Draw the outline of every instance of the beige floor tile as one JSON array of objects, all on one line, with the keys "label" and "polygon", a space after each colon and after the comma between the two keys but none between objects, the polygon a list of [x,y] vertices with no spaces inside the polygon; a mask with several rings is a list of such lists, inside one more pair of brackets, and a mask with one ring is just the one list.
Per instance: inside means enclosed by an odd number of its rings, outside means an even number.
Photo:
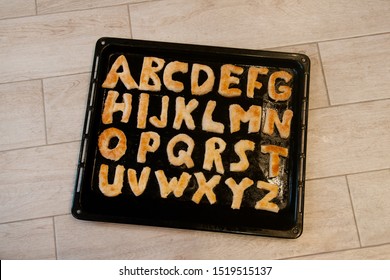
[{"label": "beige floor tile", "polygon": [[0,19],[19,17],[26,16],[35,15],[36,11],[35,0],[15,0],[11,1],[7,0],[0,0]]},{"label": "beige floor tile", "polygon": [[358,236],[353,216],[345,177],[308,181],[307,186],[305,228],[302,236],[296,240],[291,240],[259,237],[234,234],[219,233],[130,225],[102,223],[86,221],[79,221],[68,215],[55,218],[58,259],[265,259],[289,257],[312,253],[353,248],[359,246]]},{"label": "beige floor tile", "polygon": [[312,260],[390,260],[390,244],[386,244],[377,246],[363,248],[348,250],[335,252],[331,252],[322,254],[312,255],[295,258],[293,259]]},{"label": "beige floor tile", "polygon": [[79,10],[86,9],[109,6],[124,4],[130,3],[145,2],[142,0],[65,0],[61,1],[51,0],[37,0],[37,8],[38,14],[58,13],[59,12]]},{"label": "beige floor tile", "polygon": [[389,143],[390,135],[390,100],[384,100],[382,101],[376,101],[311,110],[309,114],[308,144],[307,155],[307,178],[315,178],[333,176],[343,174],[347,174],[381,169],[390,167],[390,147]]},{"label": "beige floor tile", "polygon": [[79,140],[81,139],[89,88],[90,74],[71,75],[67,76],[44,79],[43,84],[45,101],[46,121],[47,136],[49,144],[54,143]]},{"label": "beige floor tile", "polygon": [[0,153],[0,223],[12,221],[50,216],[54,215],[70,213],[72,195],[74,187],[79,147],[79,142],[10,151]]},{"label": "beige floor tile", "polygon": [[4,84],[0,84],[0,151],[4,150],[27,147],[37,145],[42,145],[46,143],[45,128],[44,113],[42,95],[42,88],[40,79],[33,81],[21,82]]},{"label": "beige floor tile", "polygon": [[102,36],[130,37],[130,31],[128,13],[126,6],[115,6],[117,7],[104,8],[81,11],[4,20],[0,21],[0,34],[2,41],[0,48],[0,59],[1,63],[0,74],[0,83],[23,80],[79,73],[91,71],[95,41]]},{"label": "beige floor tile", "polygon": [[348,177],[349,186],[353,203],[356,219],[359,230],[361,242],[363,246],[373,245],[386,243],[390,243],[390,211],[389,207],[390,193],[390,170],[381,171],[350,175]]},{"label": "beige floor tile", "polygon": [[293,52],[302,53],[308,55],[311,61],[310,78],[309,103],[309,109],[326,107],[329,105],[326,87],[325,85],[321,62],[318,51],[317,44],[306,44],[304,45],[292,46],[276,48],[270,50],[289,52]]},{"label": "beige floor tile", "polygon": [[371,1],[369,6],[363,1],[352,2],[348,0],[323,2],[322,0],[301,2],[288,0],[280,1],[221,1],[190,1],[190,3],[178,0],[160,1],[130,5],[130,12],[133,38],[166,41],[250,48],[254,49],[297,44],[370,34],[374,33],[389,32],[390,20],[382,15],[390,13],[390,1]]},{"label": "beige floor tile", "polygon": [[390,94],[389,90],[390,84],[390,34],[383,34],[385,35],[369,36],[358,38],[319,43],[319,45],[330,98],[331,104],[342,104],[363,101],[390,98]]},{"label": "beige floor tile", "polygon": [[7,260],[36,259],[56,259],[53,225],[53,218],[43,218],[45,219],[40,219],[2,224],[0,224],[0,257],[2,260],[9,259]]}]

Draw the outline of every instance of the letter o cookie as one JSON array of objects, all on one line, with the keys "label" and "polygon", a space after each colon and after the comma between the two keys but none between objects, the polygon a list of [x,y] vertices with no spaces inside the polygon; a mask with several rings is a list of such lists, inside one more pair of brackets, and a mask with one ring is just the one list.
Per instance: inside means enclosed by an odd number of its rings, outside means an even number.
[{"label": "letter o cookie", "polygon": [[[101,133],[98,139],[98,144],[99,150],[103,157],[115,161],[119,160],[125,153],[127,148],[127,140],[125,134],[120,130],[116,128],[108,128]],[[113,149],[109,148],[110,140],[115,137],[118,138],[118,142],[116,146],[117,147],[111,148]]]}]

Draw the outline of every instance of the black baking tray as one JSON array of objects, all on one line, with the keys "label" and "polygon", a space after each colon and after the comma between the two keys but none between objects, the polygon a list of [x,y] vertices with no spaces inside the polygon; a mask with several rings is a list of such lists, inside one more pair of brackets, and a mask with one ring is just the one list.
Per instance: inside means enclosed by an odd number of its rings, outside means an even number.
[{"label": "black baking tray", "polygon": [[[227,232],[289,238],[299,238],[303,229],[303,212],[310,61],[308,57],[302,54],[227,48],[114,38],[102,38],[97,41],[94,58],[74,195],[72,213],[77,219]],[[126,58],[132,79],[139,86],[144,57],[164,59],[162,70],[155,71],[161,83],[161,90],[153,91],[134,88],[127,89],[120,78],[114,88],[103,88],[103,83],[114,62],[122,55]],[[230,133],[229,107],[233,104],[237,104],[247,111],[253,104],[262,108],[260,130],[249,133],[249,123],[241,122],[240,131]],[[117,160],[107,159],[98,148],[98,138],[108,128],[116,128],[123,132],[127,140],[125,154]],[[191,156],[194,164],[191,168],[183,164],[177,166],[172,164],[167,155],[167,143],[178,134],[186,134],[195,142]],[[118,91],[117,103],[123,102],[123,93],[132,95],[132,109],[128,122],[121,122],[123,112],[114,112],[112,123],[102,123],[102,115],[109,90]],[[287,139],[281,138],[276,127],[272,136],[263,132],[266,109],[271,108],[278,112],[281,121],[284,110],[292,110],[291,132]],[[210,92],[200,95],[194,95],[191,90],[191,70],[194,64],[207,65],[214,73],[215,81]],[[161,169],[169,181],[185,172],[191,176],[182,194],[177,197],[171,192],[163,199],[155,173]],[[234,65],[243,68],[243,74],[231,73],[239,80],[228,87],[241,89],[241,95],[226,97],[218,92],[222,65]],[[103,194],[99,187],[99,173],[102,165],[108,166],[107,183],[113,183],[118,165],[124,166],[123,182],[120,194],[110,197]],[[191,113],[195,128],[190,129],[185,121],[177,128],[172,127],[176,114],[176,98],[183,97],[186,105],[194,98],[199,104]],[[221,138],[227,145],[220,154],[223,170],[216,168],[218,163],[212,162],[211,168],[204,168],[205,142],[212,138]],[[261,152],[261,145],[277,145],[288,149],[288,157],[280,156],[279,174],[273,178],[269,176],[269,154]],[[174,61],[186,63],[188,70],[173,74],[171,79],[181,82],[184,88],[181,92],[174,92],[165,86],[163,75],[167,64]],[[208,194],[214,193],[216,202],[212,204],[205,193],[196,204],[192,199],[199,186],[195,174],[201,173],[207,181],[214,176],[220,176],[220,181]],[[157,149],[146,154],[146,162],[139,162],[137,156],[141,135],[145,131],[159,134],[160,144]],[[269,97],[268,85],[271,74],[279,71],[290,73],[292,79],[275,79],[276,92],[281,94],[282,86],[291,87],[292,93],[288,100],[276,101]],[[255,209],[255,204],[267,195],[268,191],[257,187],[258,180],[278,185],[278,195],[268,202],[277,205],[279,212]],[[243,194],[239,210],[232,208],[233,193],[224,181],[231,177],[238,183],[247,177],[254,182]],[[135,170],[138,179],[144,167],[150,167],[149,179],[141,195],[136,196],[128,184],[127,169]],[[240,159],[234,150],[235,144],[243,139],[254,143],[254,149],[244,151],[250,166],[238,172],[231,169],[231,163],[238,163]],[[222,133],[206,131],[201,125],[205,107],[211,99],[216,105],[212,115],[212,120],[225,125]],[[247,97],[248,67],[264,67],[268,69],[267,75],[257,75],[257,81],[262,83],[262,87],[254,90],[254,97]],[[152,116],[160,117],[162,109],[162,96],[169,96],[167,121],[164,127],[157,128],[148,120]],[[145,128],[137,125],[140,94],[149,95],[149,102]],[[188,151],[188,145],[179,141],[172,151],[176,157],[180,150]],[[114,150],[118,147],[118,139],[113,137],[106,148]],[[197,84],[202,85],[209,75],[200,71]],[[156,85],[155,81],[149,79],[145,84]],[[120,73],[124,71],[122,64],[115,72]],[[152,62],[151,67],[159,67],[158,63]],[[215,149],[221,148],[219,144],[214,144]],[[153,146],[153,139],[147,143]]]}]

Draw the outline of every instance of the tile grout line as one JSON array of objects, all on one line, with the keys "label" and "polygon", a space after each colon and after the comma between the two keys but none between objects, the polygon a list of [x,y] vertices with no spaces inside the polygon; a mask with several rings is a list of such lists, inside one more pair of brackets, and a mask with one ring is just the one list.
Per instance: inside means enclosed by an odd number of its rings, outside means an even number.
[{"label": "tile grout line", "polygon": [[51,143],[40,145],[30,146],[18,148],[12,149],[0,150],[0,154],[6,152],[11,152],[23,150],[39,148],[55,146],[55,145],[59,145],[75,143],[81,142],[81,139],[75,139],[77,140],[73,140],[64,142],[55,143]]},{"label": "tile grout line", "polygon": [[257,50],[270,50],[276,48],[283,48],[299,46],[303,45],[316,44],[340,41],[344,40],[357,39],[365,37],[369,37],[385,35],[390,35],[390,31],[386,31],[384,32],[380,32],[367,34],[357,35],[349,37],[343,37],[331,39],[327,39],[314,41],[299,42],[286,45],[281,45],[277,46],[265,47]]},{"label": "tile grout line", "polygon": [[44,87],[43,83],[43,79],[40,79],[41,84],[42,100],[43,111],[44,123],[45,139],[45,145],[48,145],[48,141],[47,124],[46,111],[45,100]]},{"label": "tile grout line", "polygon": [[319,44],[317,41],[316,45],[319,59],[319,62],[321,66],[321,71],[323,78],[323,79],[325,86],[327,99],[328,107],[332,106],[331,102],[330,101],[329,91],[328,86],[327,80],[325,74],[323,63],[323,62],[320,50]]},{"label": "tile grout line", "polygon": [[356,35],[347,37],[343,37],[331,39],[321,40],[315,42],[320,43],[333,42],[343,40],[357,39],[365,37],[379,36],[384,35],[390,34],[390,32],[388,31],[382,31],[384,32],[380,32],[367,34]]},{"label": "tile grout line", "polygon": [[55,259],[58,260],[57,242],[56,233],[55,220],[55,216],[52,216],[53,228],[54,239],[55,253]]},{"label": "tile grout line", "polygon": [[70,211],[69,213],[60,214],[48,215],[49,216],[36,217],[24,219],[16,220],[12,221],[0,222],[0,226],[3,225],[8,224],[12,224],[21,222],[36,221],[34,220],[48,219],[54,217],[58,217],[72,215]]},{"label": "tile grout line", "polygon": [[38,15],[38,9],[37,0],[33,1],[35,2],[35,15]]},{"label": "tile grout line", "polygon": [[127,7],[128,16],[129,26],[130,34],[130,38],[133,38],[132,29],[130,10],[130,4],[128,4]]},{"label": "tile grout line", "polygon": [[346,106],[350,106],[360,104],[367,104],[365,103],[384,101],[390,100],[390,97],[386,97],[384,98],[368,100],[364,100],[355,102],[346,103],[342,104],[336,104],[325,107],[322,107],[309,109],[309,111],[319,110],[333,108],[341,107]]},{"label": "tile grout line", "polygon": [[[152,1],[139,1],[141,2],[129,3],[122,3],[110,5],[105,5],[93,7],[81,8],[68,10],[64,10],[54,11],[46,13],[38,13],[38,9],[37,6],[39,5],[36,5],[36,14],[38,16],[52,15],[66,13],[77,12],[88,11],[98,9],[102,9],[116,7],[127,5],[141,4],[143,3],[154,2]],[[0,19],[0,20],[17,19],[31,17],[35,16],[36,15],[23,15],[25,16],[18,16]],[[38,0],[35,0],[35,4],[36,2]]]},{"label": "tile grout line", "polygon": [[360,248],[364,247],[362,245],[360,234],[359,228],[357,222],[354,206],[350,189],[350,187],[348,179],[348,175],[345,175],[344,177],[347,185],[348,191],[349,196],[352,210],[355,224],[357,232]]},{"label": "tile grout line", "polygon": [[[2,82],[0,82],[0,85],[18,83],[22,82],[35,81],[48,79],[65,77],[69,76],[87,74],[91,74],[91,71],[86,71],[84,72],[78,72],[66,74],[51,76],[42,77],[27,79],[10,81]],[[92,68],[92,63],[91,66]]]},{"label": "tile grout line", "polygon": [[359,250],[373,248],[383,246],[390,245],[389,241],[385,243],[372,245],[361,247],[350,248],[337,250],[320,252],[316,253],[300,255],[291,257],[282,258],[279,260],[288,260],[296,258],[303,258],[312,256],[316,256],[329,254],[336,253],[346,252],[355,250]]},{"label": "tile grout line", "polygon": [[328,176],[320,177],[305,179],[305,181],[309,181],[318,180],[334,178],[339,177],[351,175],[363,174],[365,173],[378,172],[388,170],[390,170],[389,168],[384,168],[380,169],[368,170],[363,171],[348,173],[333,175]]}]

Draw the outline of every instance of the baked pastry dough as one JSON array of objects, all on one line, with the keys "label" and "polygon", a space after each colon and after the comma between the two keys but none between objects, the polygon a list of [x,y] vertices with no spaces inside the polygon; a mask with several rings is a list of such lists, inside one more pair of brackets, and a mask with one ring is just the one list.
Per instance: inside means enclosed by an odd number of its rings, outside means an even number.
[{"label": "baked pastry dough", "polygon": [[244,178],[238,185],[236,182],[233,178],[228,178],[225,182],[226,185],[230,188],[233,193],[233,197],[231,207],[233,209],[240,209],[243,198],[244,191],[248,188],[253,185],[254,181],[248,178]]},{"label": "baked pastry dough", "polygon": [[278,71],[271,74],[269,79],[268,86],[268,93],[271,98],[276,101],[286,101],[290,98],[292,91],[291,87],[286,85],[280,85],[277,91],[276,86],[276,80],[279,79],[283,79],[286,83],[290,81],[292,77],[293,76],[289,73],[285,71]]},{"label": "baked pastry dough", "polygon": [[229,106],[230,129],[231,134],[240,130],[241,122],[245,123],[249,122],[248,129],[248,133],[255,133],[260,130],[261,120],[261,116],[262,108],[261,106],[253,105],[249,107],[248,111],[245,111],[239,104],[233,104]]},{"label": "baked pastry dough", "polygon": [[202,120],[202,130],[221,134],[224,132],[224,124],[222,123],[213,121],[212,116],[213,113],[216,106],[216,101],[211,100],[207,103],[206,107]]},{"label": "baked pastry dough", "polygon": [[131,115],[132,105],[132,95],[127,93],[124,93],[122,97],[123,98],[123,102],[121,103],[117,103],[116,101],[120,94],[116,91],[110,90],[107,95],[104,106],[104,109],[102,115],[102,120],[103,124],[111,124],[113,121],[113,115],[115,112],[122,111],[122,115],[121,122],[126,123],[129,121],[130,113]]},{"label": "baked pastry dough", "polygon": [[231,77],[231,73],[239,75],[243,73],[244,69],[241,67],[235,65],[229,64],[225,64],[221,66],[221,74],[218,92],[223,96],[226,97],[236,97],[241,95],[241,89],[237,88],[230,88],[230,84],[234,84],[238,85],[240,81],[238,77],[232,76]]},{"label": "baked pastry dough", "polygon": [[149,167],[144,167],[141,172],[141,174],[139,180],[137,180],[137,171],[133,169],[128,169],[127,172],[128,181],[131,189],[135,196],[137,196],[141,195],[144,191],[147,185],[149,178],[151,170],[151,168]]},{"label": "baked pastry dough", "polygon": [[195,125],[191,113],[198,105],[200,103],[195,99],[191,99],[189,103],[186,106],[185,101],[186,100],[182,97],[177,97],[176,100],[176,113],[173,125],[173,129],[174,128],[178,130],[180,129],[183,121],[185,121],[186,124],[188,129],[193,130],[195,129]]},{"label": "baked pastry dough", "polygon": [[114,181],[112,184],[108,183],[108,170],[109,166],[105,164],[101,164],[99,174],[99,188],[102,193],[106,196],[109,197],[113,197],[117,196],[122,193],[121,191],[123,187],[124,174],[125,170],[124,166],[120,165],[117,165],[115,170],[115,174]]},{"label": "baked pastry dough", "polygon": [[194,174],[196,178],[198,184],[198,188],[196,192],[194,194],[191,200],[198,204],[201,200],[204,195],[206,195],[207,199],[209,200],[210,204],[214,204],[216,201],[216,196],[214,192],[213,191],[214,187],[215,187],[219,184],[221,177],[220,175],[215,175],[208,181],[207,182],[202,172],[199,172]]},{"label": "baked pastry dough", "polygon": [[137,155],[137,162],[140,163],[145,163],[146,161],[146,154],[149,152],[155,152],[158,148],[160,145],[160,135],[155,132],[150,131],[146,132],[142,132],[140,138],[140,142]]},{"label": "baked pastry dough", "polygon": [[[106,77],[106,78],[102,85],[103,88],[107,88],[114,89],[118,81],[119,78],[128,90],[139,87],[132,77],[130,71],[127,60],[126,59],[124,55],[120,55],[115,61]],[[117,72],[120,67],[122,67],[122,72]]]},{"label": "baked pastry dough", "polygon": [[[191,93],[194,95],[202,95],[206,94],[212,90],[214,83],[215,79],[215,75],[213,71],[209,66],[195,63],[192,67],[191,78]],[[207,74],[207,78],[200,86],[199,83],[199,74],[201,70]]]},{"label": "baked pastry dough", "polygon": [[[102,132],[99,136],[98,141],[98,147],[100,152],[102,156],[108,159],[115,161],[119,160],[125,153],[127,148],[127,140],[125,134],[120,130],[116,128],[112,127],[113,128],[108,128]],[[109,148],[110,142],[113,137],[114,139],[114,137],[118,138],[118,142],[116,146],[113,148]]]},{"label": "baked pastry dough", "polygon": [[188,63],[181,62],[177,61],[174,61],[167,64],[164,70],[163,79],[164,84],[166,88],[174,92],[179,92],[183,91],[184,87],[183,83],[178,81],[174,81],[172,78],[173,74],[177,72],[186,73],[188,72]]},{"label": "baked pastry dough", "polygon": [[[191,155],[195,146],[195,142],[192,138],[185,134],[179,134],[175,136],[168,142],[167,147],[167,151],[168,159],[171,164],[175,166],[180,166],[183,164],[185,164],[187,168],[191,168],[195,165],[191,157]],[[175,155],[173,151],[175,146],[178,142],[182,142],[185,143],[188,147],[186,151],[182,150],[178,151],[178,156]]]},{"label": "baked pastry dough", "polygon": [[287,157],[288,155],[288,149],[283,147],[272,145],[261,145],[261,152],[270,154],[269,168],[269,172],[268,177],[271,178],[275,177],[279,175],[280,159],[279,155],[280,156]]},{"label": "baked pastry dough", "polygon": [[139,97],[139,102],[137,120],[137,128],[143,129],[146,128],[146,124],[148,112],[149,102],[149,94],[143,93],[141,93]]},{"label": "baked pastry dough", "polygon": [[237,172],[241,172],[246,170],[249,166],[249,162],[245,152],[248,151],[254,151],[255,147],[255,143],[253,141],[247,140],[241,140],[234,145],[234,150],[239,157],[240,161],[236,163],[231,163],[230,166],[230,171]]},{"label": "baked pastry dough", "polygon": [[279,206],[271,201],[272,200],[277,197],[279,191],[279,187],[276,185],[261,181],[257,181],[257,187],[260,189],[268,190],[269,191],[261,200],[256,203],[255,208],[256,209],[269,211],[277,213],[279,212]]},{"label": "baked pastry dough", "polygon": [[273,135],[274,131],[274,129],[275,125],[281,137],[282,138],[287,139],[290,135],[291,126],[291,122],[293,115],[293,111],[288,109],[284,111],[282,119],[282,123],[280,120],[278,116],[278,112],[274,109],[268,108],[266,111],[265,122],[263,130],[264,133],[269,135]]},{"label": "baked pastry dough", "polygon": [[247,97],[252,98],[254,97],[254,90],[255,88],[259,90],[262,88],[262,83],[258,81],[257,80],[258,75],[264,75],[268,74],[269,71],[268,68],[264,67],[255,67],[253,66],[249,68],[248,73],[247,92]]},{"label": "baked pastry dough", "polygon": [[[165,60],[160,58],[154,57],[144,57],[144,58],[140,79],[139,89],[141,90],[152,91],[160,91],[161,89],[161,83],[160,79],[157,74],[164,66],[165,62]],[[152,81],[152,84],[149,84],[149,81]],[[157,66],[153,66],[153,64],[157,64]]]},{"label": "baked pastry dough", "polygon": [[159,119],[155,116],[150,117],[149,119],[150,123],[156,127],[161,128],[162,128],[166,127],[168,118],[168,113],[169,97],[167,96],[163,96],[162,99],[161,108],[162,106],[160,117],[160,119]]},{"label": "baked pastry dough", "polygon": [[203,169],[210,171],[211,171],[212,167],[213,167],[213,163],[215,163],[217,173],[224,174],[224,169],[221,154],[225,149],[226,147],[226,142],[222,139],[217,137],[213,137],[209,139],[208,139],[205,144],[205,153],[204,158]]},{"label": "baked pastry dough", "polygon": [[163,170],[157,170],[155,173],[160,189],[160,194],[162,198],[167,198],[170,193],[173,192],[175,197],[181,197],[190,180],[192,176],[188,173],[184,172],[180,175],[179,181],[176,177],[171,178],[171,179],[168,183],[168,181]]}]

